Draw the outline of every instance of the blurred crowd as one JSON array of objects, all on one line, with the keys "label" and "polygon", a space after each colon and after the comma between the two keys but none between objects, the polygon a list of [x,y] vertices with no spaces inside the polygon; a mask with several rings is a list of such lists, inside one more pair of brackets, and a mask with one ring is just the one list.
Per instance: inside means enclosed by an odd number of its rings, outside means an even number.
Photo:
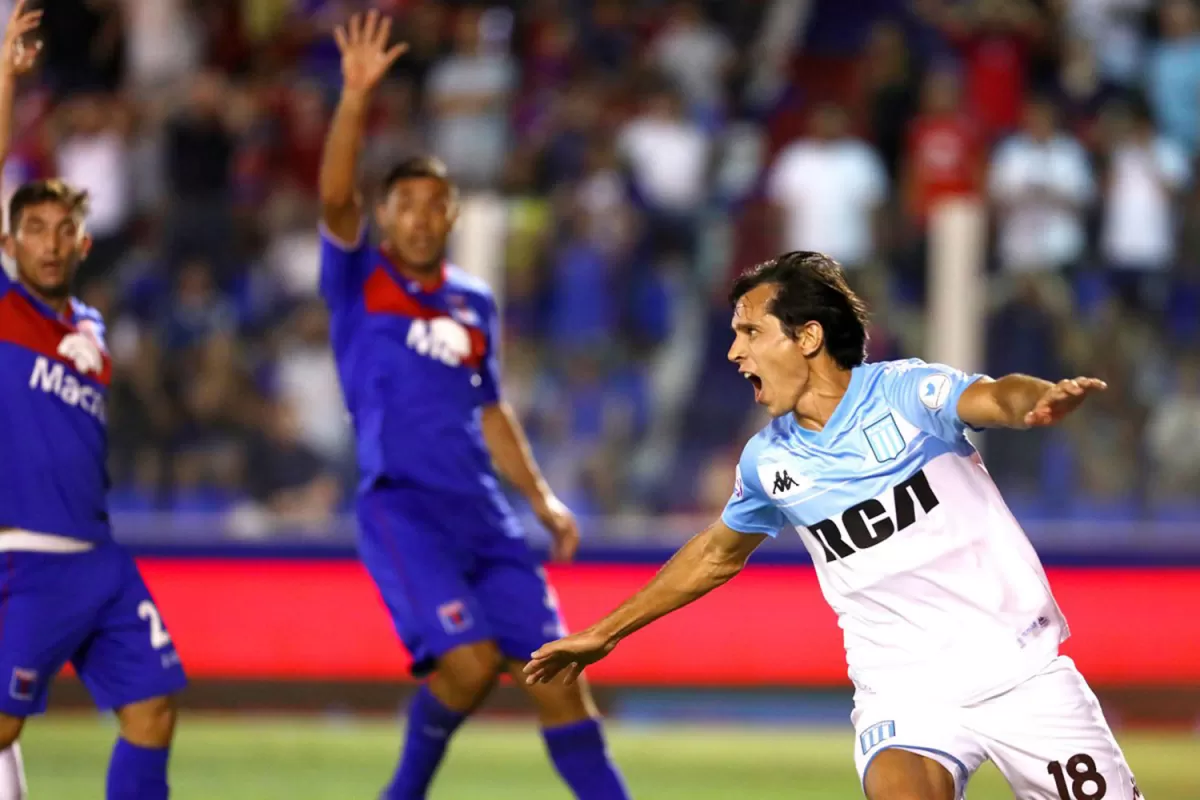
[{"label": "blurred crowd", "polygon": [[397,158],[429,150],[443,158],[469,198],[500,210],[504,224],[497,287],[504,306],[506,389],[555,488],[583,515],[715,511],[728,499],[739,446],[762,421],[741,378],[723,361],[729,338],[725,291],[735,270],[785,249],[820,249],[836,257],[873,308],[871,359],[921,355],[931,214],[946,197],[979,197],[989,208],[987,372],[1102,376],[1111,389],[1061,430],[986,436],[988,466],[1024,518],[1200,520],[1200,199],[1192,173],[1200,140],[1200,14],[1192,0],[862,0],[853,4],[779,0],[533,0],[482,4],[415,0],[56,0],[45,3],[45,63],[18,98],[15,152],[4,170],[6,193],[24,179],[56,174],[91,191],[94,247],[80,277],[80,295],[106,313],[118,376],[111,405],[113,500],[116,511],[233,512],[320,530],[352,500],[353,447],[317,297],[316,180],[323,139],[340,80],[332,27],[368,4],[391,14],[410,49],[377,97],[362,168],[367,184]]}]

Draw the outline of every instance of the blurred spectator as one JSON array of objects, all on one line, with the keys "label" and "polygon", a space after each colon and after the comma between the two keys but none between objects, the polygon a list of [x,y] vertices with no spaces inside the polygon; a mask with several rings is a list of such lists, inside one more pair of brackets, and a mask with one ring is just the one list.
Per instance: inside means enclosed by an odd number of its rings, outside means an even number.
[{"label": "blurred spectator", "polygon": [[131,88],[140,91],[169,88],[173,86],[198,67],[201,53],[200,27],[187,0],[121,0],[127,28],[128,52],[127,80]]},{"label": "blurred spectator", "polygon": [[998,246],[1002,266],[1009,271],[1054,270],[1075,266],[1083,255],[1086,242],[1083,214],[1094,193],[1092,171],[1084,150],[1073,137],[1058,130],[1055,107],[1043,98],[1035,98],[1026,106],[1024,130],[1002,144],[993,157],[990,170],[990,193],[999,219]]},{"label": "blurred spectator", "polygon": [[276,525],[323,531],[341,501],[341,484],[336,474],[301,438],[301,429],[295,407],[281,401],[264,410],[261,429],[251,437],[247,459],[247,473],[251,497],[272,514]]},{"label": "blurred spectator", "polygon": [[689,105],[698,112],[710,114],[718,110],[725,93],[726,82],[736,55],[731,43],[722,31],[707,21],[702,6],[691,0],[681,0],[671,5],[666,24],[652,44],[653,58],[657,67],[680,87]]},{"label": "blurred spectator", "polygon": [[1152,482],[1156,501],[1174,501],[1195,497],[1200,490],[1200,355],[1192,353],[1179,362],[1174,388],[1157,405],[1150,418],[1146,434],[1153,475]]},{"label": "blurred spectator", "polygon": [[1105,81],[1111,81],[1121,85],[1130,85],[1136,81],[1142,64],[1145,47],[1142,35],[1142,18],[1151,5],[1153,0],[1069,0],[1067,21],[1069,29],[1076,36],[1084,38],[1099,58],[1101,75]]},{"label": "blurred spectator", "polygon": [[314,300],[298,308],[285,327],[277,358],[275,382],[280,402],[294,413],[298,440],[340,474],[349,474],[352,470],[352,438],[335,364],[328,343],[329,332],[327,315],[321,303]]},{"label": "blurred spectator", "polygon": [[127,236],[132,214],[133,195],[130,184],[129,121],[122,104],[112,98],[91,94],[83,95],[60,107],[57,128],[57,174],[71,184],[89,192],[89,214],[86,227],[93,238],[92,247],[78,274],[79,291],[85,291],[88,284],[107,275],[116,265],[128,245]]},{"label": "blurred spectator", "polygon": [[1092,128],[1105,105],[1122,93],[1120,87],[1105,77],[1101,71],[1093,48],[1086,40],[1074,35],[1069,34],[1064,44],[1061,61],[1051,95],[1059,107],[1065,129],[1085,142],[1090,142],[1094,136]]},{"label": "blurred spectator", "polygon": [[415,118],[413,85],[407,81],[398,81],[381,87],[378,93],[377,113],[371,121],[371,134],[365,143],[362,159],[362,172],[369,182],[376,177],[385,175],[390,168],[401,161],[424,151],[424,143]]},{"label": "blurred spectator", "polygon": [[505,112],[517,80],[516,68],[508,54],[496,49],[485,50],[480,11],[469,9],[461,11],[455,25],[455,44],[453,53],[435,65],[429,75],[427,90],[433,118],[430,138],[437,154],[443,158],[455,179],[468,187],[491,187],[500,176],[509,142],[509,122]]},{"label": "blurred spectator", "polygon": [[876,253],[878,212],[887,195],[888,187],[886,172],[877,154],[864,142],[849,135],[849,119],[844,109],[836,105],[826,104],[814,110],[810,124],[810,137],[789,144],[782,150],[768,172],[766,190],[768,199],[776,206],[781,230],[780,250],[813,250],[831,254],[849,271],[867,265]]},{"label": "blurred spectator", "polygon": [[124,75],[126,34],[121,0],[55,0],[42,4],[43,14],[41,29],[45,44],[44,66],[54,88],[61,96],[80,91],[95,91],[110,92],[117,89]]},{"label": "blurred spectator", "polygon": [[1166,135],[1181,143],[1194,152],[1200,143],[1200,111],[1197,107],[1197,99],[1200,95],[1200,20],[1193,0],[1164,0],[1159,8],[1159,26],[1162,39],[1151,51],[1147,67],[1147,87],[1156,119]]},{"label": "blurred spectator", "polygon": [[967,96],[970,101],[973,115],[986,137],[995,138],[1011,132],[1019,123],[1028,79],[1027,74],[1033,43],[1041,31],[1041,18],[1036,7],[1027,0],[967,0],[951,3],[946,0],[919,0],[917,6],[927,20],[933,24],[957,47],[965,64]]},{"label": "blurred spectator", "polygon": [[171,206],[166,223],[165,246],[168,265],[176,265],[189,257],[199,255],[208,259],[222,276],[228,276],[234,268],[232,198],[232,168],[237,138],[226,116],[229,112],[229,97],[222,77],[213,73],[202,73],[193,80],[187,105],[168,120],[164,145],[164,157]]},{"label": "blurred spectator", "polygon": [[900,188],[908,221],[924,236],[931,211],[941,201],[960,196],[976,196],[980,193],[985,169],[984,148],[976,127],[961,109],[961,87],[956,74],[946,70],[937,70],[927,75],[922,89],[920,114],[908,123],[905,165]]},{"label": "blurred spectator", "polygon": [[1169,275],[1176,258],[1176,200],[1190,179],[1190,160],[1186,151],[1178,144],[1156,133],[1147,106],[1136,102],[1118,119],[1108,160],[1105,212],[1101,237],[1102,253],[1122,294],[1132,307],[1161,312],[1166,306]]},{"label": "blurred spectator", "polygon": [[275,175],[288,187],[310,195],[315,195],[328,118],[323,91],[318,84],[306,82],[292,87],[285,104],[280,146],[278,150],[279,166]]},{"label": "blurred spectator", "polygon": [[876,25],[871,32],[863,62],[861,79],[864,105],[862,111],[867,117],[872,138],[891,179],[896,180],[904,147],[905,129],[916,108],[917,80],[902,28],[897,24],[889,22]]},{"label": "blurred spectator", "polygon": [[628,121],[618,134],[617,149],[629,168],[634,188],[644,204],[648,215],[647,228],[655,243],[654,252],[672,250],[691,254],[695,243],[697,215],[707,200],[707,185],[712,155],[710,137],[700,126],[687,120],[679,96],[669,89],[660,88],[652,91],[646,99],[642,113]]},{"label": "blurred spectator", "polygon": [[607,72],[617,72],[628,65],[635,43],[635,36],[629,24],[629,11],[626,3],[621,0],[596,0],[591,6],[591,16],[585,29],[584,43],[591,61],[600,69]]}]

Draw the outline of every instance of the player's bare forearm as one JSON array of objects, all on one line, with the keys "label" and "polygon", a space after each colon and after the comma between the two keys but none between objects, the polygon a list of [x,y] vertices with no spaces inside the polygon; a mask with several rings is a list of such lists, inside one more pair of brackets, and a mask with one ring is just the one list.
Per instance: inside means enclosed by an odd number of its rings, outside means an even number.
[{"label": "player's bare forearm", "polygon": [[535,506],[545,500],[550,495],[550,490],[535,460],[526,435],[511,406],[503,401],[483,408],[481,422],[485,441],[494,464],[500,475],[512,485]]},{"label": "player's bare forearm", "polygon": [[1054,384],[1048,381],[1022,374],[1011,374],[995,380],[980,379],[962,392],[958,406],[959,417],[966,423],[977,428],[1026,428],[1025,417],[1034,408],[1038,401]]},{"label": "player's bare forearm", "polygon": [[9,69],[0,69],[0,166],[6,161],[11,151],[12,137],[12,124],[14,99],[16,88],[16,76]]},{"label": "player's bare forearm", "polygon": [[591,627],[592,632],[600,635],[612,646],[625,637],[656,620],[694,601],[729,581],[743,569],[748,558],[767,536],[763,534],[743,534],[731,530],[723,522],[719,521],[688,541],[660,570],[650,582],[609,615]]},{"label": "player's bare forearm", "polygon": [[1055,383],[1024,375],[1013,374],[994,381],[980,380],[968,387],[961,395],[957,409],[960,419],[975,427],[1004,427],[1020,429],[1054,424],[1078,408],[1089,394],[1103,391],[1108,387],[1102,380],[1083,376],[1061,380]]},{"label": "player's bare forearm", "polygon": [[332,120],[324,147],[319,178],[319,191],[322,208],[322,219],[328,231],[344,241],[350,241],[357,237],[362,222],[357,183],[357,165],[365,128],[370,101],[370,94],[364,90],[344,90]]}]

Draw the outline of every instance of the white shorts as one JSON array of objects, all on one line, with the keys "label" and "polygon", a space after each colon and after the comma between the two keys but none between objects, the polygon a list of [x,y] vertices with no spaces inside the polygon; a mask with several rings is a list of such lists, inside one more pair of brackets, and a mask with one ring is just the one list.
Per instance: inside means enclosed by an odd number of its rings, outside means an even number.
[{"label": "white shorts", "polygon": [[923,755],[943,765],[955,778],[957,799],[962,800],[969,777],[988,759],[994,762],[1020,800],[1142,800],[1131,771],[1103,715],[1099,703],[1070,658],[1059,656],[1034,677],[1001,695],[970,706],[940,706],[935,703],[874,695],[859,698],[851,718],[856,730],[855,762],[862,781],[873,758],[886,749],[897,748]]}]

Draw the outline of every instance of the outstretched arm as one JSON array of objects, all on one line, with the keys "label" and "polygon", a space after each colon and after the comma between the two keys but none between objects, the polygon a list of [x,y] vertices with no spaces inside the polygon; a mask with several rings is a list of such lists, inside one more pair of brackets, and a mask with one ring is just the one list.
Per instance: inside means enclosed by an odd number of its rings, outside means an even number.
[{"label": "outstretched arm", "polygon": [[648,584],[606,617],[584,631],[546,645],[534,653],[525,670],[528,683],[549,682],[562,671],[568,684],[576,679],[584,667],[604,657],[624,638],[655,620],[696,600],[730,580],[742,570],[751,554],[767,538],[767,534],[744,534],[733,530],[719,520],[688,541],[664,566]]},{"label": "outstretched arm", "polygon": [[1022,374],[1011,374],[996,380],[981,379],[973,383],[962,392],[957,405],[958,416],[967,424],[977,428],[995,427],[1021,429],[1051,425],[1059,421],[1081,404],[1087,395],[1108,388],[1102,380],[1085,377],[1063,380],[1055,383]]},{"label": "outstretched arm", "polygon": [[371,93],[391,66],[407,48],[403,43],[387,48],[391,27],[391,20],[372,10],[365,15],[355,14],[347,27],[339,26],[334,33],[342,58],[343,88],[325,143],[319,177],[319,189],[323,223],[330,234],[345,243],[353,242],[360,234],[362,223],[362,203],[357,184],[357,164],[369,108]]}]

